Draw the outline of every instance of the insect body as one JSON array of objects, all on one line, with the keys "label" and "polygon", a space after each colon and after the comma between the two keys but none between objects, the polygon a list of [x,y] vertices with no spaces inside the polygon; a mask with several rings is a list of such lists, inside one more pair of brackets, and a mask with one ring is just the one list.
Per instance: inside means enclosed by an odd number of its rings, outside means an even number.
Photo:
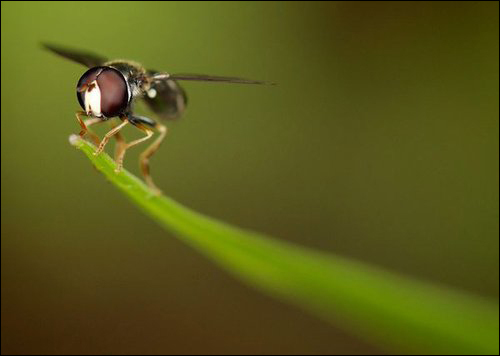
[{"label": "insect body", "polygon": [[[142,116],[138,116],[133,113],[133,104],[136,99],[142,98],[155,114],[164,119],[175,119],[181,116],[186,107],[187,101],[186,94],[177,81],[182,80],[207,81],[248,84],[266,84],[266,82],[249,80],[235,77],[226,77],[192,74],[182,74],[172,75],[165,72],[144,69],[140,64],[131,61],[121,60],[108,61],[106,58],[85,52],[68,49],[44,43],[45,48],[59,55],[84,65],[90,68],[81,77],[77,84],[77,98],[82,110],[76,112],[76,117],[81,127],[80,136],[88,135],[99,145],[94,155],[101,153],[111,137],[115,137],[117,142],[115,157],[117,164],[117,172],[121,170],[125,153],[127,149],[151,138],[155,130],[159,132],[158,138],[140,155],[140,164],[141,170],[148,185],[159,192],[149,173],[149,159],[158,149],[167,132],[167,127],[155,120]],[[88,128],[92,125],[104,122],[117,116],[122,122],[109,131],[101,140]],[[127,124],[131,124],[146,134],[144,137],[127,143],[119,131]],[[89,117],[84,121],[82,117]]]}]

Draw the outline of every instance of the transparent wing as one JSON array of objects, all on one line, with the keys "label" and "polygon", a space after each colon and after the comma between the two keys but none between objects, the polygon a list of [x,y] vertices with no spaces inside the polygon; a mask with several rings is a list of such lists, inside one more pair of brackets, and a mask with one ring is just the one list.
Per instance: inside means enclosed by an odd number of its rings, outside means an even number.
[{"label": "transparent wing", "polygon": [[154,112],[161,118],[169,120],[175,119],[181,116],[185,109],[187,104],[187,97],[185,92],[179,84],[175,80],[165,77],[154,77],[159,73],[150,71],[149,73],[154,79],[149,89],[145,94],[143,98],[146,103],[150,108]]},{"label": "transparent wing", "polygon": [[152,110],[161,117],[167,119],[173,119],[177,118],[184,112],[187,102],[187,97],[184,91],[177,81],[185,80],[211,82],[219,82],[243,84],[268,84],[273,85],[276,83],[252,80],[236,77],[217,76],[198,74],[171,74],[153,71],[147,71],[152,83],[150,88],[144,97],[145,101]]},{"label": "transparent wing", "polygon": [[275,83],[263,81],[252,80],[236,77],[217,76],[200,74],[192,74],[188,73],[184,74],[180,73],[181,74],[161,74],[161,73],[156,76],[159,77],[164,76],[176,80],[196,81],[215,82],[235,83],[240,84],[262,84],[275,85]]},{"label": "transparent wing", "polygon": [[61,56],[76,62],[84,65],[90,68],[102,65],[102,64],[108,60],[104,57],[103,57],[90,53],[83,51],[69,49],[62,47],[46,43],[42,43],[43,47]]}]

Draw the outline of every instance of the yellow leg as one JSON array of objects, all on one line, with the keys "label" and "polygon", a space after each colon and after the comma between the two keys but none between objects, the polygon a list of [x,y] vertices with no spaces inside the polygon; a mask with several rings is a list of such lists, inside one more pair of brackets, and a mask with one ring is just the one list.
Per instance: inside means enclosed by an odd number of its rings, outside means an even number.
[{"label": "yellow leg", "polygon": [[161,194],[161,190],[155,185],[150,174],[149,164],[149,160],[152,155],[157,151],[160,145],[167,133],[167,127],[163,125],[157,123],[155,127],[160,133],[158,137],[140,156],[140,165],[142,173],[147,184],[154,190],[159,194]]},{"label": "yellow leg", "polygon": [[97,155],[101,153],[111,137],[121,130],[127,123],[128,125],[128,119],[124,118],[122,123],[115,127],[106,134],[100,144],[94,155]]},{"label": "yellow leg", "polygon": [[[126,141],[124,137],[121,132],[116,132],[114,136],[115,140],[116,140],[115,151],[114,158],[115,156],[115,162],[118,162],[118,158],[122,155],[122,151],[127,149],[126,148]],[[117,125],[112,124],[111,127],[112,128],[116,127]]]},{"label": "yellow leg", "polygon": [[83,111],[77,111],[75,114],[78,121],[82,129],[79,134],[82,139],[87,133],[97,146],[101,143],[97,135],[88,129],[88,127],[92,125],[97,123],[102,122],[102,120],[98,118],[91,118],[85,121],[81,119],[80,115],[82,115],[87,116],[85,112]]},{"label": "yellow leg", "polygon": [[114,172],[118,172],[122,169],[124,156],[127,149],[151,138],[153,134],[153,131],[142,125],[136,125],[137,128],[146,133],[146,136],[139,139],[134,140],[127,144],[118,152],[116,157],[117,167]]}]

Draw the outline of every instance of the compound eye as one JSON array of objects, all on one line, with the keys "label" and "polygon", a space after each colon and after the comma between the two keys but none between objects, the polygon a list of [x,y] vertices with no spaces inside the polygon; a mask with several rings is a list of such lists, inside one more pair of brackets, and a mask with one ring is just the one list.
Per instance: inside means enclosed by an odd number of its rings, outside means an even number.
[{"label": "compound eye", "polygon": [[82,108],[90,115],[97,117],[112,117],[117,116],[124,112],[128,105],[129,101],[129,92],[126,80],[122,73],[111,67],[94,67],[85,72],[80,79],[77,86],[77,94],[78,100]]},{"label": "compound eye", "polygon": [[77,96],[79,103],[84,110],[88,112],[86,109],[85,96],[90,84],[96,80],[97,76],[103,69],[103,67],[95,67],[86,71],[81,77],[78,82],[77,87]]}]

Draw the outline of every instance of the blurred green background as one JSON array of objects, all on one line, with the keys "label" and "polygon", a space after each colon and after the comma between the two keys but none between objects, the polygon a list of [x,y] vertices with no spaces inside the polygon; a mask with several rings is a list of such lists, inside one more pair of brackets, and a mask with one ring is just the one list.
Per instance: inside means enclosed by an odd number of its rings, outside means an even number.
[{"label": "blurred green background", "polygon": [[[47,353],[382,353],[387,351],[344,332],[341,319],[335,327],[245,286],[156,225],[99,175],[83,155],[68,144],[68,136],[80,130],[73,113],[78,109],[74,86],[85,68],[40,49],[40,40],[93,51],[104,56],[137,60],[148,67],[173,72],[195,72],[276,81],[279,86],[250,86],[184,82],[189,98],[188,112],[180,121],[169,123],[170,135],[152,161],[152,173],[158,185],[172,198],[207,215],[299,244],[355,258],[399,272],[499,300],[498,178],[499,52],[498,2],[422,3],[377,3],[251,2],[225,3],[129,2],[125,3],[1,2],[1,348],[2,354]],[[127,153],[125,167],[138,174],[138,147]],[[126,128],[127,140],[142,135],[131,128]],[[152,116],[143,105],[137,111]],[[95,129],[101,136],[108,127]]]}]

